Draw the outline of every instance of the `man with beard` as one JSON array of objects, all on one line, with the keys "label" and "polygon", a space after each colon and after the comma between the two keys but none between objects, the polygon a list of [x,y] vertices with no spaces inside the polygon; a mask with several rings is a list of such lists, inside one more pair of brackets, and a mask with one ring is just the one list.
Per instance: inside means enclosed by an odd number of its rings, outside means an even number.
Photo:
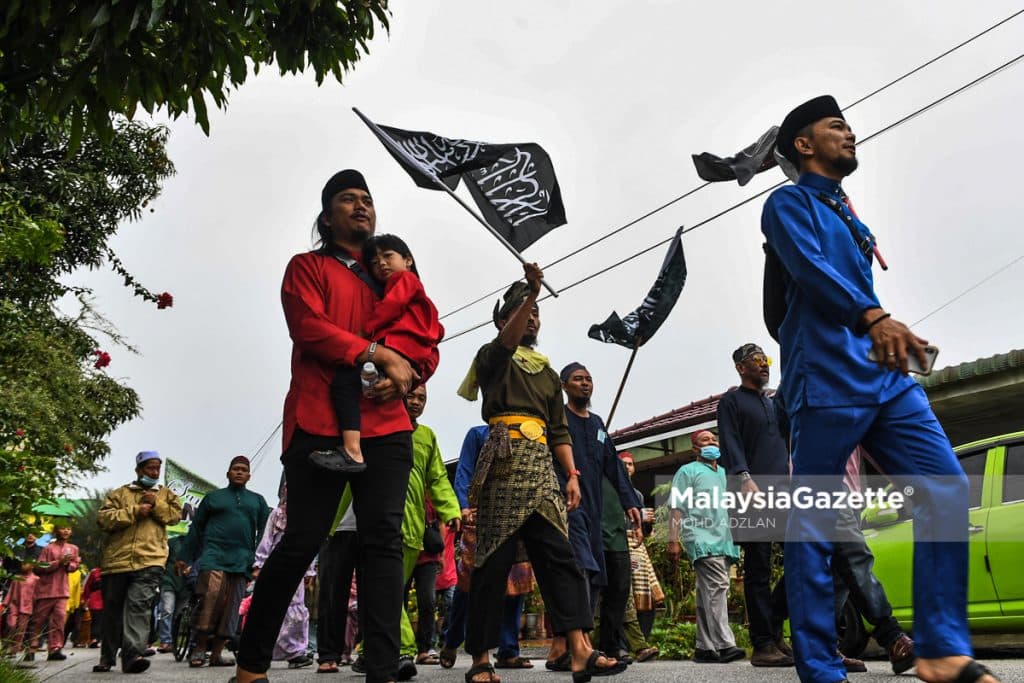
[{"label": "man with beard", "polygon": [[[255,555],[271,511],[263,496],[245,488],[251,477],[249,458],[239,455],[231,460],[226,475],[229,486],[207,493],[199,505],[175,564],[179,576],[184,576],[188,566],[198,563],[201,568],[194,591],[201,601],[193,625],[196,635],[189,659],[189,666],[196,669],[207,663],[214,667],[234,665],[234,660],[222,656],[224,646],[237,632],[239,610]],[[211,655],[206,658],[208,645]]]},{"label": "man with beard", "polygon": [[[855,137],[832,96],[820,96],[801,105],[787,115],[778,133],[777,150],[802,172],[797,183],[774,191],[763,208],[762,230],[784,273],[785,315],[778,329],[784,370],[781,385],[793,434],[793,485],[828,492],[841,490],[843,468],[855,446],[862,443],[884,470],[896,475],[897,486],[914,485],[913,603],[917,677],[930,683],[996,683],[995,675],[974,661],[966,620],[968,553],[968,482],[922,388],[907,375],[910,355],[926,364],[925,341],[884,310],[874,290],[872,272],[875,238],[850,208],[840,182],[857,168]],[[798,672],[804,683],[834,683],[846,677],[835,646],[834,591],[828,560],[833,553],[837,511],[829,508],[794,509],[789,514],[785,570]]]},{"label": "man with beard", "polygon": [[[399,653],[399,624],[402,607],[403,572],[401,523],[412,455],[411,422],[401,400],[417,377],[401,354],[361,337],[375,300],[375,284],[360,262],[362,245],[374,233],[377,214],[363,174],[349,168],[330,177],[321,192],[321,210],[316,220],[320,248],[294,256],[287,266],[282,285],[282,304],[293,345],[290,388],[284,406],[282,463],[290,494],[287,528],[259,574],[237,656],[236,683],[264,682],[282,622],[297,588],[332,525],[346,482],[352,487],[354,511],[359,521],[360,620],[363,630],[368,683],[396,681]],[[338,366],[360,364],[373,361],[382,371],[382,379],[359,401],[362,418],[362,450],[368,468],[357,477],[322,469],[309,459],[312,452],[336,447],[340,433],[330,398],[330,384]]]},{"label": "man with beard", "polygon": [[[522,546],[533,563],[536,576],[555,634],[564,634],[568,641],[574,682],[583,683],[595,674],[619,673],[626,666],[591,648],[583,633],[593,626],[586,581],[578,567],[569,542],[566,513],[580,504],[579,471],[575,465],[559,379],[545,357],[535,350],[541,318],[536,303],[543,275],[537,264],[525,264],[526,285],[518,281],[506,291],[492,318],[500,334],[479,350],[459,394],[474,400],[480,388],[483,394],[482,417],[490,426],[489,437],[479,456],[469,496],[470,508],[476,507],[477,539],[474,570],[471,579],[466,651],[473,657],[473,665],[466,674],[467,683],[498,683],[500,679],[489,662],[489,649],[498,644],[507,575]],[[566,495],[560,492],[551,457],[552,450],[567,478]]]},{"label": "man with beard", "polygon": [[[618,642],[630,589],[630,561],[628,548],[606,551],[602,531],[602,513],[604,509],[604,479],[611,483],[616,496],[616,514],[621,518],[621,510],[625,509],[636,527],[640,525],[640,505],[624,467],[617,455],[602,418],[590,411],[593,379],[586,367],[576,361],[562,368],[560,377],[567,401],[565,405],[574,462],[579,471],[580,506],[568,514],[569,536],[580,569],[587,573],[591,590],[591,608],[595,608],[600,593],[600,650],[617,654]],[[554,638],[548,655],[549,669],[568,670],[568,656],[564,639]],[[568,479],[557,467],[561,489],[566,490]]]},{"label": "man with beard", "polygon": [[[749,342],[733,352],[732,359],[741,381],[740,386],[729,390],[720,400],[717,412],[722,464],[744,494],[787,487],[789,475],[789,451],[781,432],[775,404],[765,391],[769,378],[769,361],[761,347]],[[782,625],[786,616],[786,583],[781,579],[772,590],[773,538],[781,539],[783,527],[776,516],[750,511],[733,530],[733,538],[743,549],[744,596],[754,651],[750,659],[753,666],[770,667],[793,666],[791,652],[782,637]]]}]

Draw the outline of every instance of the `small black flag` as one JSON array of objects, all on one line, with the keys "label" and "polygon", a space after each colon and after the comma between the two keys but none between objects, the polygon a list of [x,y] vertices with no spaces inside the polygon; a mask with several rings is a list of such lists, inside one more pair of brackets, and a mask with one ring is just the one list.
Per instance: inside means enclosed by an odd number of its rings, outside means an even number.
[{"label": "small black flag", "polygon": [[757,174],[776,166],[777,160],[773,152],[779,130],[779,126],[773,126],[756,141],[733,156],[721,158],[706,152],[692,157],[697,173],[704,181],[715,182],[735,180],[742,186],[746,184]]},{"label": "small black flag", "polygon": [[615,343],[631,349],[644,345],[651,338],[664,322],[673,308],[685,284],[687,271],[681,238],[682,226],[675,234],[655,282],[639,308],[621,318],[613,311],[604,323],[592,325],[588,333],[589,337],[607,343]]},{"label": "small black flag", "polygon": [[356,111],[420,188],[439,190],[438,180],[453,191],[463,179],[486,221],[518,251],[522,251],[548,232],[566,223],[565,212],[559,187],[550,156],[536,143],[494,144],[442,137],[429,132],[411,131],[375,124]]}]

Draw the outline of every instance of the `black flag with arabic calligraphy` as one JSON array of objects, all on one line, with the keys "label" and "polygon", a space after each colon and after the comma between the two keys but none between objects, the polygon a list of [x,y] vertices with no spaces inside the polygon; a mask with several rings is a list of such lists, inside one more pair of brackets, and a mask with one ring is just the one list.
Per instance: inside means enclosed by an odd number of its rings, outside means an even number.
[{"label": "black flag with arabic calligraphy", "polygon": [[714,182],[736,180],[740,186],[747,184],[755,175],[778,165],[774,152],[779,126],[773,126],[756,141],[733,156],[722,158],[706,152],[698,155],[692,155],[692,159],[698,174],[703,180]]},{"label": "black flag with arabic calligraphy", "polygon": [[687,275],[687,270],[681,237],[682,227],[675,234],[655,282],[640,306],[632,312],[621,318],[614,311],[603,323],[592,325],[587,333],[589,337],[607,343],[615,343],[631,349],[641,346],[650,340],[667,318],[674,306],[684,286]]},{"label": "black flag with arabic calligraphy", "polygon": [[559,187],[550,156],[536,143],[508,144],[494,144],[442,137],[429,132],[410,131],[374,124],[357,112],[419,187],[439,190],[435,178],[454,191],[461,179],[465,182],[486,221],[518,251],[524,250],[549,231],[566,223],[565,212]]}]

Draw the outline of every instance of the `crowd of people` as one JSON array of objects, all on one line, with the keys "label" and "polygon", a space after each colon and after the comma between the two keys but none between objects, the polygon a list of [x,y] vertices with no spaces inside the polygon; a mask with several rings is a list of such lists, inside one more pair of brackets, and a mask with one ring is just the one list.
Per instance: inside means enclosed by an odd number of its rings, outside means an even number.
[{"label": "crowd of people", "polygon": [[[169,559],[167,531],[182,515],[179,500],[158,482],[161,460],[156,451],[137,454],[135,481],[110,493],[100,511],[100,526],[109,533],[102,565],[102,655],[97,672],[120,665],[129,674],[146,670],[154,597],[161,594],[160,623],[165,625],[182,601],[181,583],[161,578],[194,576],[198,607],[189,666],[235,666],[234,683],[267,683],[271,661],[286,660],[291,668],[311,665],[309,637],[315,635],[320,671],[331,674],[348,661],[372,683],[409,680],[421,665],[453,666],[460,643],[473,660],[463,675],[468,683],[500,683],[498,669],[534,666],[518,649],[523,598],[537,585],[554,635],[544,665],[582,683],[658,656],[648,640],[661,589],[642,540],[654,517],[631,482],[634,457],[616,449],[601,418],[589,410],[594,382],[584,363],[570,362],[559,373],[538,349],[542,271],[531,263],[494,308],[496,335],[475,353],[458,394],[479,401],[483,423],[468,430],[452,486],[432,430],[420,422],[443,331],[404,239],[375,233],[376,209],[364,175],[349,169],[332,176],[321,191],[317,249],[291,258],[282,283],[282,303],[293,346],[290,387],[285,401],[282,463],[287,492],[272,513],[261,496],[247,490],[250,463],[242,456],[229,463],[228,486],[205,497],[186,537]],[[804,683],[839,683],[866,666],[838,651],[835,603],[849,595],[873,627],[897,674],[916,665],[918,677],[929,682],[997,683],[994,674],[973,660],[966,624],[966,480],[921,388],[906,375],[911,355],[923,359],[924,342],[880,306],[871,275],[875,239],[850,207],[840,182],[857,168],[855,137],[832,97],[822,96],[793,109],[780,126],[777,150],[800,174],[798,182],[775,191],[765,203],[762,225],[776,280],[765,279],[765,300],[782,312],[769,330],[781,342],[783,371],[778,393],[767,391],[770,361],[759,345],[744,343],[730,357],[741,381],[718,404],[718,434],[702,429],[691,435],[692,454],[674,476],[667,548],[673,562],[685,554],[696,572],[696,663],[719,664],[746,658],[729,624],[727,592],[739,558],[754,667],[794,667]],[[727,489],[749,494],[798,486],[827,491],[857,487],[857,470],[866,456],[893,477],[917,476],[914,564],[914,641],[894,618],[856,520],[830,509],[755,510],[738,525],[735,510],[691,503],[697,493],[717,501]],[[49,657],[60,658],[69,573],[78,568],[77,550],[60,533],[35,572],[29,561],[7,602],[16,633],[49,622]],[[415,583],[419,626],[414,632],[404,605],[409,583]],[[446,610],[439,635],[434,628],[438,595]],[[314,628],[304,592],[316,586]],[[773,566],[781,560],[785,577],[772,585]],[[790,621],[791,643],[782,636],[784,620]],[[233,640],[237,662],[223,654]]]}]

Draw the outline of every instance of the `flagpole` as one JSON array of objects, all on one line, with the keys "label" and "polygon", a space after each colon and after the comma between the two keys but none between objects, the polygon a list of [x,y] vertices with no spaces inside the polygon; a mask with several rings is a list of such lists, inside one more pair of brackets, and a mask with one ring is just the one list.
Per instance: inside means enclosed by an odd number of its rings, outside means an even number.
[{"label": "flagpole", "polygon": [[605,425],[605,429],[610,432],[610,426],[629,375],[640,345],[640,339],[638,338],[635,343],[621,381]]},{"label": "flagpole", "polygon": [[[433,172],[427,169],[423,169],[428,171],[428,175],[437,188],[445,191],[497,239],[525,266],[528,262],[519,251],[477,213]],[[373,122],[369,119],[357,108],[353,106],[353,110],[360,118],[377,136],[384,144],[390,147],[393,151],[406,158],[409,163],[419,166],[420,165],[398,146],[394,144],[390,137]],[[546,280],[542,279],[541,284],[554,297],[558,297],[558,293]]]}]

